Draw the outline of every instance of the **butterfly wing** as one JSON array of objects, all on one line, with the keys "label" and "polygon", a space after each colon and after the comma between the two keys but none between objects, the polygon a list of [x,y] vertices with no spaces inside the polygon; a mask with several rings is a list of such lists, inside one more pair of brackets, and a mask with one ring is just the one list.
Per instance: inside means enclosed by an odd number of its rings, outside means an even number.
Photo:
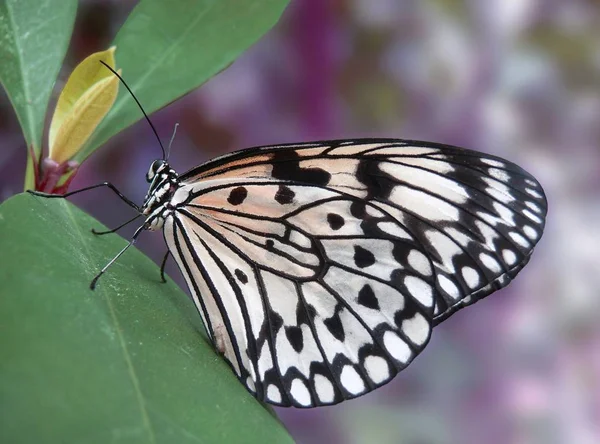
[{"label": "butterfly wing", "polygon": [[518,166],[492,156],[448,146],[395,140],[360,140],[256,148],[224,156],[186,173],[172,203],[177,207],[165,223],[165,238],[185,277],[211,337],[243,383],[259,398],[275,404],[305,407],[336,403],[365,393],[389,381],[425,347],[433,326],[464,306],[479,300],[507,283],[524,266],[541,234],[547,207],[543,192],[536,180]]}]

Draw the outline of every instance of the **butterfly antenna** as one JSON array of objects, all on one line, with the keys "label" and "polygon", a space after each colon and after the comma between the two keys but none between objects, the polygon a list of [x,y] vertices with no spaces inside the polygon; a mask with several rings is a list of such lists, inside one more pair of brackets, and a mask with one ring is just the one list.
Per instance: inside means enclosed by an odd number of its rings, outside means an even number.
[{"label": "butterfly antenna", "polygon": [[167,161],[166,151],[154,126],[146,113],[143,108],[141,104],[123,78],[112,68],[107,64],[101,60],[99,61],[114,74],[123,84],[129,92],[139,107],[148,122],[154,133],[157,139],[162,151],[163,155],[163,160]]},{"label": "butterfly antenna", "polygon": [[175,123],[174,129],[167,148],[167,152],[166,159],[164,160],[168,160],[171,150],[171,146],[173,142],[176,135],[179,124],[180,123]]}]

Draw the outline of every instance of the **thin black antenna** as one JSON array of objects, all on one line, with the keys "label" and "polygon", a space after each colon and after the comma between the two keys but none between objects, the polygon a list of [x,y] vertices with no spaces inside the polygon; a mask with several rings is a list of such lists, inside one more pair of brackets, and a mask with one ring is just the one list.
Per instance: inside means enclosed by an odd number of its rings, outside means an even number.
[{"label": "thin black antenna", "polygon": [[107,64],[101,60],[99,61],[114,74],[123,84],[129,92],[139,107],[152,129],[157,139],[162,151],[163,155],[163,160],[167,161],[166,153],[165,149],[155,128],[148,116],[145,112],[142,106],[130,88],[120,75],[112,68]]}]

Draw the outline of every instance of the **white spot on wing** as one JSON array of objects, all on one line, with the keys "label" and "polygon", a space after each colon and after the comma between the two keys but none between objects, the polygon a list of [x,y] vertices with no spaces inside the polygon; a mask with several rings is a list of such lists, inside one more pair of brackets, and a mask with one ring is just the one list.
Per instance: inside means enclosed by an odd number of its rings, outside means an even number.
[{"label": "white spot on wing", "polygon": [[420,273],[424,275],[430,276],[432,273],[431,265],[427,258],[424,254],[417,250],[413,250],[409,253],[408,258],[408,264],[415,270]]},{"label": "white spot on wing", "polygon": [[526,206],[537,213],[541,213],[542,211],[540,207],[536,204],[535,203],[530,201],[526,201],[525,204]]},{"label": "white spot on wing", "polygon": [[281,395],[280,391],[278,387],[272,384],[270,384],[267,389],[267,399],[275,403],[281,403]]},{"label": "white spot on wing", "polygon": [[480,159],[482,163],[496,167],[504,167],[504,163],[501,162],[493,159],[487,158],[482,158]]},{"label": "white spot on wing", "polygon": [[517,257],[515,253],[511,250],[506,249],[502,251],[502,256],[504,260],[508,265],[512,265],[517,261]]},{"label": "white spot on wing", "polygon": [[537,239],[538,235],[537,231],[532,227],[530,226],[524,226],[523,229],[524,234],[529,238],[533,240]]},{"label": "white spot on wing", "polygon": [[424,344],[428,337],[430,331],[430,327],[428,323],[424,317],[420,314],[416,313],[414,317],[410,319],[405,319],[402,323],[402,330],[405,335],[415,344],[420,346]]},{"label": "white spot on wing", "polygon": [[342,370],[340,377],[340,381],[344,388],[349,392],[353,394],[358,394],[364,391],[365,389],[364,381],[362,379],[355,369],[350,365],[346,365]]},{"label": "white spot on wing", "polygon": [[449,279],[445,276],[440,274],[437,279],[441,288],[450,296],[455,299],[457,299],[460,295],[460,293],[458,289],[454,283]]},{"label": "white spot on wing", "polygon": [[409,346],[395,333],[391,331],[386,331],[383,337],[383,341],[387,351],[393,357],[399,361],[403,363],[407,363],[410,359],[412,353]]},{"label": "white spot on wing", "polygon": [[404,283],[412,297],[416,299],[422,304],[427,307],[431,307],[433,304],[433,294],[431,286],[421,279],[414,276],[408,276],[404,278]]},{"label": "white spot on wing", "polygon": [[463,267],[461,271],[463,278],[467,284],[471,289],[476,288],[480,281],[480,279],[479,275],[476,270],[471,267]]},{"label": "white spot on wing", "polygon": [[525,192],[536,198],[542,199],[542,196],[539,192],[534,189],[530,188],[525,188]]},{"label": "white spot on wing", "polygon": [[491,271],[495,273],[500,272],[501,270],[501,266],[495,258],[494,258],[490,255],[486,253],[481,253],[479,257],[480,261]]},{"label": "white spot on wing", "polygon": [[511,190],[503,183],[497,180],[487,177],[481,179],[490,186],[485,189],[486,193],[493,197],[501,202],[506,204],[514,201],[515,199],[511,193]]},{"label": "white spot on wing", "polygon": [[533,221],[539,224],[543,223],[542,222],[542,219],[534,214],[528,210],[523,210],[523,215],[527,217]]},{"label": "white spot on wing", "polygon": [[496,179],[506,182],[510,180],[510,177],[505,170],[501,169],[494,168],[490,168],[488,171],[489,174]]},{"label": "white spot on wing", "polygon": [[335,394],[333,385],[328,378],[320,374],[316,374],[314,377],[314,387],[317,395],[319,399],[322,403],[330,403],[334,401]]},{"label": "white spot on wing", "polygon": [[311,401],[310,394],[304,382],[300,379],[297,378],[292,381],[290,392],[290,394],[294,399],[297,403],[303,406],[311,406]]},{"label": "white spot on wing", "polygon": [[369,377],[374,383],[379,384],[383,382],[390,377],[389,367],[387,361],[383,358],[379,356],[372,356],[374,355],[366,357],[364,364],[365,369]]},{"label": "white spot on wing", "polygon": [[517,232],[509,232],[509,237],[513,240],[519,245],[526,248],[530,246],[530,244],[528,240],[519,233]]}]

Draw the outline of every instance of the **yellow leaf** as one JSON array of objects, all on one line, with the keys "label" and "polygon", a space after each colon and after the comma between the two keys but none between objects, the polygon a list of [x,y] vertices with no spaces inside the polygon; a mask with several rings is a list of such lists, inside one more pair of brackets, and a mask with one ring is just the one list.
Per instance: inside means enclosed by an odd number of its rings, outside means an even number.
[{"label": "yellow leaf", "polygon": [[118,93],[119,79],[99,62],[103,61],[114,69],[115,65],[114,53],[116,48],[112,47],[105,51],[94,53],[82,61],[73,71],[59,97],[49,130],[49,158],[61,164],[72,158],[82,147],[112,106]]}]

